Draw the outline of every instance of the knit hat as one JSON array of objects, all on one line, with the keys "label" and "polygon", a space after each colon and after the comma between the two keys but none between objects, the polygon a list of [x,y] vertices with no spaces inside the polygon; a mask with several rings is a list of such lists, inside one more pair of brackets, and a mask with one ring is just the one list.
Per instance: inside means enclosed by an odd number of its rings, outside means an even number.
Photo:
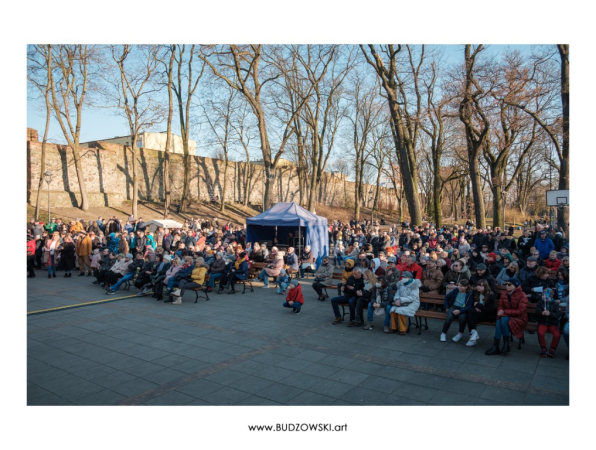
[{"label": "knit hat", "polygon": [[395,263],[396,262],[396,258],[394,256],[390,256],[387,260],[387,262],[391,263]]},{"label": "knit hat", "polygon": [[519,287],[521,283],[520,282],[517,278],[510,278],[507,282],[511,283],[515,288]]},{"label": "knit hat", "polygon": [[129,259],[133,259],[133,255],[129,253],[124,256]]},{"label": "knit hat", "polygon": [[402,274],[402,278],[408,278],[412,279],[413,278],[413,274],[412,273],[408,271],[404,271]]},{"label": "knit hat", "polygon": [[496,258],[496,254],[494,252],[490,252],[487,256],[493,259],[494,261]]},{"label": "knit hat", "polygon": [[531,256],[527,258],[527,261],[530,261],[537,262],[537,258],[533,256]]},{"label": "knit hat", "polygon": [[297,287],[299,284],[298,280],[294,279],[289,283],[291,284],[295,287]]},{"label": "knit hat", "polygon": [[482,264],[478,264],[476,267],[477,270],[487,270],[487,266],[485,264],[481,263]]}]

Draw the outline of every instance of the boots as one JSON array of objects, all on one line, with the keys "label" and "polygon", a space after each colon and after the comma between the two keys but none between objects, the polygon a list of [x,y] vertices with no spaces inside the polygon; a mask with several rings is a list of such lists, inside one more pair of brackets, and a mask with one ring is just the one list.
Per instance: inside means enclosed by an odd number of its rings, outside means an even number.
[{"label": "boots", "polygon": [[485,352],[485,355],[489,355],[500,354],[501,352],[498,347],[499,345],[500,339],[493,339],[493,344],[491,348]]},{"label": "boots", "polygon": [[501,353],[505,354],[509,352],[510,352],[510,340],[509,336],[503,336],[503,345],[501,349]]}]

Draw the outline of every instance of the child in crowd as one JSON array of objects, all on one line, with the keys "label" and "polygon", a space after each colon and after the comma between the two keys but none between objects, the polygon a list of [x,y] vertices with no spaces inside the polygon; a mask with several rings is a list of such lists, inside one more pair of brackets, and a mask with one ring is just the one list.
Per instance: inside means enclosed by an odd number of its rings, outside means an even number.
[{"label": "child in crowd", "polygon": [[287,273],[285,269],[281,269],[279,274],[277,278],[278,288],[277,293],[280,294],[285,294],[289,284],[289,278]]},{"label": "child in crowd", "polygon": [[286,298],[286,302],[283,303],[283,306],[287,308],[292,308],[292,313],[300,314],[302,305],[303,305],[304,301],[301,287],[297,279],[295,279],[290,282],[288,293]]},{"label": "child in crowd", "polygon": [[[537,302],[536,307],[536,320],[538,323],[538,338],[541,349],[540,356],[554,358],[560,337],[559,322],[561,314],[560,309],[559,302],[554,300],[555,290],[547,288],[543,292],[542,299]],[[547,331],[550,331],[553,336],[549,352],[547,348],[545,336]]]},{"label": "child in crowd", "polygon": [[100,266],[100,262],[101,258],[100,251],[97,247],[94,251],[93,249],[93,255],[91,259],[91,263],[90,265],[91,269],[95,270],[99,270]]}]

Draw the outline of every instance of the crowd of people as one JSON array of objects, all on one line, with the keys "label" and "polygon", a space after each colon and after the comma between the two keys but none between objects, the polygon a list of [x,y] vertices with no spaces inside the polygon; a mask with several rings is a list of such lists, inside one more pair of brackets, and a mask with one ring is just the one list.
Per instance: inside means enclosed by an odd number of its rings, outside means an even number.
[{"label": "crowd of people", "polygon": [[[27,226],[27,260],[29,277],[36,276],[35,270],[46,268],[49,280],[56,277],[56,271],[62,271],[67,279],[76,270],[82,276],[94,277],[93,283],[105,289],[107,295],[112,295],[124,285],[135,285],[140,296],[152,293],[155,300],[179,304],[186,290],[199,288],[211,292],[219,280],[218,293],[235,294],[236,280],[247,280],[251,263],[268,263],[258,276],[264,288],[270,288],[270,277],[275,280],[278,294],[287,296],[283,305],[299,315],[304,305],[304,294],[298,279],[305,277],[307,272],[314,272],[313,288],[319,301],[326,301],[325,289],[333,283],[334,269],[343,268],[337,294],[330,301],[335,318],[332,323],[336,326],[344,321],[338,307],[347,303],[349,309],[349,326],[372,330],[375,316],[383,317],[383,332],[406,334],[408,317],[413,317],[419,308],[428,309],[436,306],[420,302],[420,292],[444,295],[444,305],[438,308],[447,314],[439,339],[445,342],[452,323],[457,322],[458,332],[451,339],[456,342],[463,338],[467,326],[469,335],[466,345],[475,346],[479,338],[477,323],[495,322],[494,345],[485,353],[489,355],[509,352],[509,339],[512,334],[522,338],[528,319],[526,309],[528,302],[536,303],[536,313],[529,319],[537,323],[542,356],[554,358],[561,331],[568,346],[569,336],[569,244],[563,232],[538,223],[531,229],[524,227],[519,237],[514,237],[515,229],[476,229],[470,222],[466,226],[436,227],[432,224],[414,227],[407,223],[387,227],[377,222],[367,221],[334,222],[329,225],[329,241],[333,254],[323,256],[321,264],[314,268],[312,251],[307,245],[296,254],[291,235],[283,247],[275,239],[271,244],[247,242],[244,226],[207,219],[191,219],[178,229],[156,228],[152,231],[141,218],[122,221],[114,216],[106,221],[100,216],[97,221],[72,220],[68,224],[57,218],[45,225],[32,219]],[[549,349],[546,344],[546,331],[554,335]],[[295,272],[297,280],[289,278]]]}]

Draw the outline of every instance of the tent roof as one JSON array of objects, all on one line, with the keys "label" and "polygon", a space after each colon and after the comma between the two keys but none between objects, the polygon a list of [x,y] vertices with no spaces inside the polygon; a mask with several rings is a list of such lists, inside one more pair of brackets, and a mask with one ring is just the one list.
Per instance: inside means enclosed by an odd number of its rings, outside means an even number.
[{"label": "tent roof", "polygon": [[157,227],[162,227],[171,229],[174,228],[182,228],[183,224],[180,223],[173,220],[167,219],[156,219],[148,222],[144,222],[144,225],[149,226],[154,225]]},{"label": "tent roof", "polygon": [[319,225],[327,225],[327,219],[316,215],[303,208],[295,203],[282,203],[280,202],[271,207],[270,209],[256,216],[246,219],[247,225],[278,226],[296,226]]}]

